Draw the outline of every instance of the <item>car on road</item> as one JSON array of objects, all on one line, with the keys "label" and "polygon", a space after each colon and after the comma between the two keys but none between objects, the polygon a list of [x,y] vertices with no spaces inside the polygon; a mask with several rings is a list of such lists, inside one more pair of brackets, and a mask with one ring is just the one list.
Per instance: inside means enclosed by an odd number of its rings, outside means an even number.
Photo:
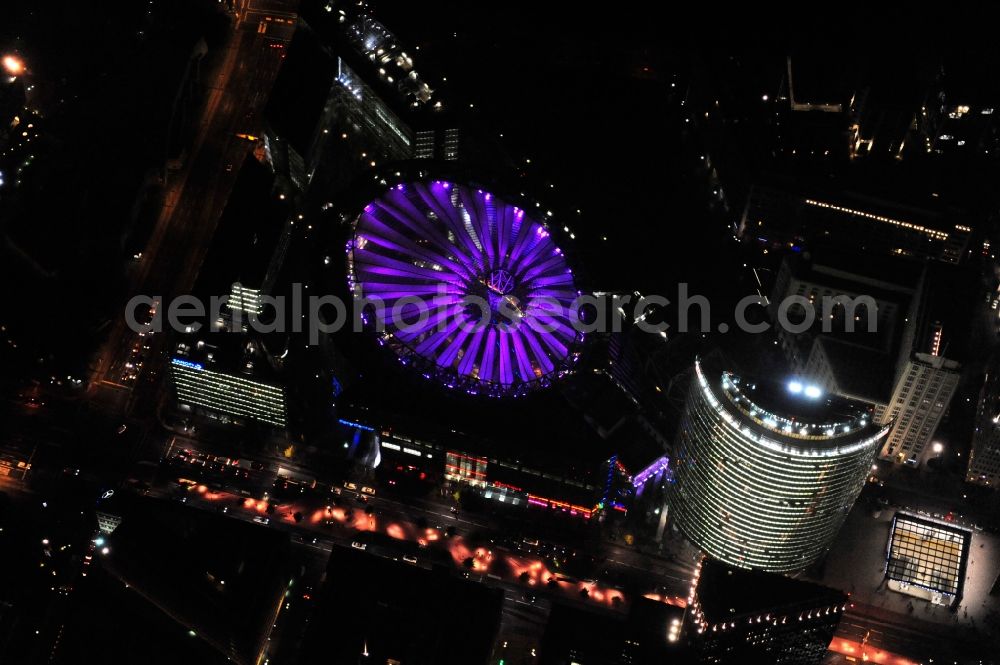
[{"label": "car on road", "polygon": [[253,521],[260,524],[265,525],[269,524],[269,518],[265,516],[262,516],[258,515],[253,518]]},{"label": "car on road", "polygon": [[351,547],[355,549],[362,550],[366,550],[367,548],[367,543],[365,543],[358,541],[354,541],[351,543]]}]

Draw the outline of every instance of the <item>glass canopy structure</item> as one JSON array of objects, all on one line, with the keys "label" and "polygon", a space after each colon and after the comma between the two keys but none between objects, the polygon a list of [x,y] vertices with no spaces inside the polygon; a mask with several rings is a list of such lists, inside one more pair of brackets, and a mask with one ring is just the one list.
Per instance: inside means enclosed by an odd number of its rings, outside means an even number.
[{"label": "glass canopy structure", "polygon": [[492,396],[519,395],[544,386],[573,368],[583,336],[575,325],[577,290],[575,279],[561,248],[555,244],[546,225],[528,215],[524,210],[476,187],[439,180],[398,183],[367,205],[354,221],[353,234],[347,245],[349,285],[355,297],[367,303],[362,320],[380,333],[380,341],[393,350],[402,362],[449,387]]}]

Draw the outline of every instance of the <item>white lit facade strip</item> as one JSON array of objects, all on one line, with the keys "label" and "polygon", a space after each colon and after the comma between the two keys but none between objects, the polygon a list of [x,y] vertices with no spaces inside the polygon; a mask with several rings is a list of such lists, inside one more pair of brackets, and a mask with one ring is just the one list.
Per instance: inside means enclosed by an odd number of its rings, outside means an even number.
[{"label": "white lit facade strip", "polygon": [[727,397],[720,377],[711,385],[699,364],[695,364],[697,381],[692,385],[677,444],[674,473],[675,483],[670,486],[671,508],[678,527],[709,555],[733,565],[782,572],[798,570],[811,564],[826,551],[861,490],[878,447],[889,428],[868,423],[818,440],[794,439],[778,431],[769,436]]},{"label": "white lit facade strip", "polygon": [[237,417],[244,417],[279,427],[286,427],[286,402],[283,388],[246,378],[222,373],[204,368],[194,363],[181,364],[174,362],[171,367],[178,402],[210,411]]},{"label": "white lit facade strip", "polygon": [[[917,232],[928,236],[933,239],[942,240],[946,240],[950,237],[948,233],[903,221],[876,214],[809,199],[805,199],[806,204],[821,208],[828,209],[892,225]],[[955,228],[961,230],[960,226]]]}]

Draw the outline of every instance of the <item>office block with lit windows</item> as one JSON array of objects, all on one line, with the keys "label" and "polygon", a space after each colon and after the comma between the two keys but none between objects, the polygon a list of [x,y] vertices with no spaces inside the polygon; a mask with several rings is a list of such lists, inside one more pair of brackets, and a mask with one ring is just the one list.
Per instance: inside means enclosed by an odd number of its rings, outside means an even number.
[{"label": "office block with lit windows", "polygon": [[847,595],[841,591],[775,574],[739,568],[708,559],[702,563],[689,602],[687,620],[688,639],[696,662],[715,665],[762,663],[773,665],[813,665],[822,662],[847,604]]},{"label": "office block with lit windows", "polygon": [[242,336],[224,337],[227,333],[206,335],[206,339],[191,340],[179,343],[169,366],[178,412],[194,414],[224,423],[244,424],[257,423],[266,427],[283,428],[287,426],[287,405],[285,387],[271,377],[274,373],[260,344]]},{"label": "office block with lit windows", "polygon": [[791,380],[787,385],[749,379],[697,363],[677,440],[674,461],[674,483],[669,486],[668,500],[674,524],[691,540],[712,557],[736,566],[779,572],[802,570],[820,558],[829,548],[864,485],[871,464],[890,427],[873,423],[869,405],[826,394],[814,386]]},{"label": "office block with lit windows", "polygon": [[980,395],[976,415],[975,427],[966,476],[966,482],[993,488],[1000,486],[1000,363],[995,359],[988,369]]}]

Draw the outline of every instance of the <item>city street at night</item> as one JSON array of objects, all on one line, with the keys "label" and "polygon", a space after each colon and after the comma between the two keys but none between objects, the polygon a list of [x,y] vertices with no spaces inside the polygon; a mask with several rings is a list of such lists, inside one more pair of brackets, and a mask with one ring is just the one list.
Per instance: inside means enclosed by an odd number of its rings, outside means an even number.
[{"label": "city street at night", "polygon": [[3,8],[0,29],[0,545],[7,576],[0,590],[0,663],[22,665],[837,665],[1000,665],[1000,62],[989,7],[963,6],[929,17],[918,6],[849,19],[831,7],[795,13],[718,7],[676,18],[643,1],[591,9],[548,3],[377,2],[373,0],[142,0],[111,5],[90,0],[14,3]]}]

